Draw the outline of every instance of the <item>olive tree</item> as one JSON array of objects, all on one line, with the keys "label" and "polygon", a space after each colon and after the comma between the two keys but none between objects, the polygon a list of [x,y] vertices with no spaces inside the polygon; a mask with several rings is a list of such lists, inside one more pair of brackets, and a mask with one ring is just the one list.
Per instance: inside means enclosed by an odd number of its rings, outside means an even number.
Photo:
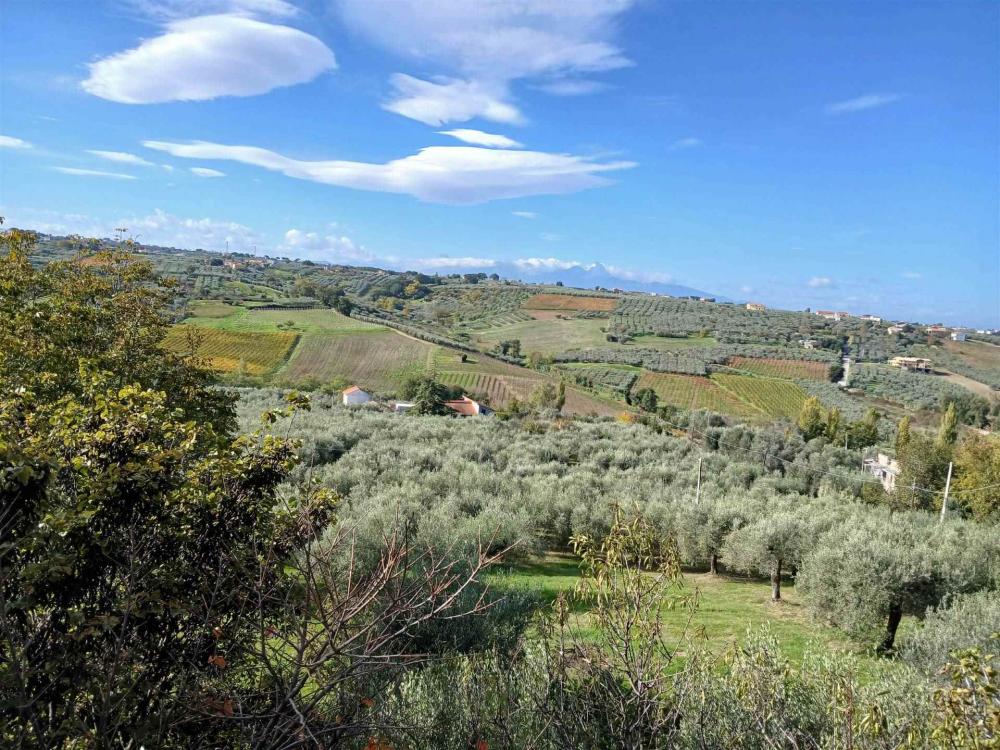
[{"label": "olive tree", "polygon": [[769,515],[734,531],[727,537],[722,550],[722,558],[727,567],[743,572],[769,574],[772,590],[772,601],[779,601],[781,597],[781,579],[785,566],[792,568],[798,567],[803,551],[803,542],[808,532],[808,526],[799,514],[792,512],[780,512],[773,515]]},{"label": "olive tree", "polygon": [[893,651],[898,625],[905,614],[923,617],[929,607],[936,607],[948,596],[995,586],[1000,553],[995,535],[987,528],[960,521],[939,522],[931,513],[873,513],[854,516],[820,538],[814,549],[804,556],[798,581],[810,607],[817,615],[859,635],[877,638],[880,654]]}]

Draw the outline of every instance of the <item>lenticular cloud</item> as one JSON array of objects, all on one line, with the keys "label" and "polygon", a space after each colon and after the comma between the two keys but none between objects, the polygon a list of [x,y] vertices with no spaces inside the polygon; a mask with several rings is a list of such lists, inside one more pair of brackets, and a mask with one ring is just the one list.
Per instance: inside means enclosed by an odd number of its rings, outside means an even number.
[{"label": "lenticular cloud", "polygon": [[90,64],[90,74],[81,87],[93,95],[119,103],[136,104],[205,100],[226,96],[249,96],[261,94],[276,88],[307,82],[336,66],[334,54],[321,40],[297,29],[233,15],[210,15],[170,22],[163,34],[143,42],[136,48],[119,53]]}]

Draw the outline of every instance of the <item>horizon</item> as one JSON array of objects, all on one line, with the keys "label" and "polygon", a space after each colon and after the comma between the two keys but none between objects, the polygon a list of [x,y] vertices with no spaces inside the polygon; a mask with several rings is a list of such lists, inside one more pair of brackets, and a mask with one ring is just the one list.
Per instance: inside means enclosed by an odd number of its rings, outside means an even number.
[{"label": "horizon", "polygon": [[476,14],[455,3],[251,0],[106,0],[97,6],[13,2],[4,7],[4,108],[0,118],[0,211],[8,223],[52,234],[112,235],[122,225],[145,245],[237,251],[326,262],[447,273],[521,268],[528,282],[601,264],[620,284],[675,284],[781,309],[841,309],[895,319],[1000,328],[1000,70],[999,6],[995,3],[691,4],[606,0],[562,7],[540,2],[478,6]]}]

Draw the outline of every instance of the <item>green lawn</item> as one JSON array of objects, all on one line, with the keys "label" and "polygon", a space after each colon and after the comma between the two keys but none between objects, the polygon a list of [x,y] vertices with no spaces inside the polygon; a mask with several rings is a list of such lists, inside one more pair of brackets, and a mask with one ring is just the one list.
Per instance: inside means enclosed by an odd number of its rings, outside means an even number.
[{"label": "green lawn", "polygon": [[[721,651],[745,638],[748,628],[757,628],[766,624],[778,639],[785,656],[798,664],[810,645],[822,649],[855,650],[860,648],[841,631],[810,622],[792,581],[786,581],[782,587],[782,602],[770,602],[770,585],[768,581],[723,575],[713,576],[707,573],[687,572],[684,577],[686,590],[699,592],[699,605],[689,623],[687,610],[663,608],[663,618],[669,638],[679,638],[687,626],[693,649],[705,646],[713,651]],[[546,601],[553,601],[559,592],[571,592],[580,578],[576,558],[570,555],[550,553],[517,564],[510,571],[495,578],[496,585],[504,587],[521,587],[537,592]],[[577,604],[572,609],[575,613],[575,622],[584,637],[594,634],[587,621],[586,609]]]},{"label": "green lawn", "polygon": [[279,310],[261,310],[209,301],[192,302],[191,311],[194,315],[185,322],[225,330],[271,332],[282,330],[303,333],[339,333],[370,332],[374,330],[384,330],[384,327],[351,318],[331,309]]}]

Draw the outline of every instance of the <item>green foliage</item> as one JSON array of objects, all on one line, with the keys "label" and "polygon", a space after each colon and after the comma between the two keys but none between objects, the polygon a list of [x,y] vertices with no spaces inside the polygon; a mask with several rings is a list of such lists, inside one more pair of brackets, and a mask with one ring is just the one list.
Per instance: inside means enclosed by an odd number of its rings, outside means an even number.
[{"label": "green foliage", "polygon": [[822,408],[817,397],[810,397],[804,403],[797,420],[797,425],[805,440],[811,440],[825,433],[825,429],[823,422]]},{"label": "green foliage", "polygon": [[914,667],[931,676],[938,674],[940,669],[949,662],[952,652],[970,648],[979,648],[988,653],[1000,633],[1000,600],[995,591],[980,591],[954,597],[928,612],[920,627],[907,635],[898,652],[899,658]]},{"label": "green foliage", "polygon": [[996,436],[986,436],[971,434],[964,438],[954,455],[956,478],[954,482],[955,491],[954,496],[956,505],[962,508],[979,521],[997,524],[1000,520],[1000,494],[997,490],[1000,486],[1000,439]]},{"label": "green foliage", "polygon": [[637,390],[632,397],[632,403],[644,411],[653,413],[657,412],[658,398],[656,391],[648,387]]},{"label": "green foliage", "polygon": [[454,391],[444,384],[440,383],[430,376],[417,376],[405,381],[400,393],[402,398],[413,402],[413,406],[409,412],[414,414],[445,415],[452,413],[444,403],[455,396]]}]

